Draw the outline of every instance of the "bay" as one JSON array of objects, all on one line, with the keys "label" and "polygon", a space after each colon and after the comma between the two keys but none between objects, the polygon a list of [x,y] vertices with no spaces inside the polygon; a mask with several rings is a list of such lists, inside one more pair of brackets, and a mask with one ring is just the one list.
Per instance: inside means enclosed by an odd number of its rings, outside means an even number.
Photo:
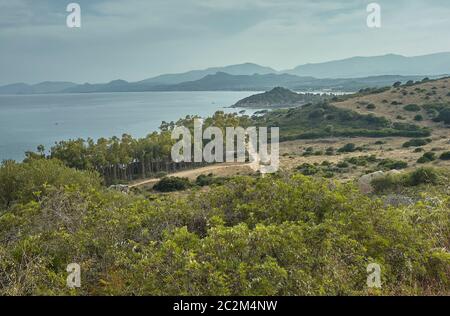
[{"label": "bay", "polygon": [[[40,143],[48,150],[57,141],[89,137],[96,139],[103,137],[120,136],[126,132],[134,137],[143,137],[152,132],[157,130],[162,121],[174,121],[187,115],[193,115],[208,116],[219,110],[230,113],[242,110],[227,108],[242,99],[258,92],[159,92],[125,93],[60,94],[32,95],[6,95],[0,96],[0,160],[13,159],[20,161],[24,158],[24,151],[35,150]],[[250,115],[256,111],[247,109],[245,114]]]}]

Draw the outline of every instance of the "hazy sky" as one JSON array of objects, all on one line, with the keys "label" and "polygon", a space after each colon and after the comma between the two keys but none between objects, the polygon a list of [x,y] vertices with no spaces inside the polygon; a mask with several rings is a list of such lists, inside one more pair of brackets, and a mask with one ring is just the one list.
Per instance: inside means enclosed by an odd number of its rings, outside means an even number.
[{"label": "hazy sky", "polygon": [[[180,72],[189,70],[247,62],[252,62],[282,70],[310,62],[318,62],[355,56],[366,56],[394,53],[410,56],[446,51],[450,51],[450,0],[382,0],[376,1],[354,0],[95,0],[0,0],[0,85],[15,82],[34,83],[47,80],[66,80],[78,82],[104,82],[120,78],[127,80],[140,80],[162,73]],[[366,5],[372,2],[380,3],[382,10],[382,29],[369,29],[366,24]],[[71,2],[80,3],[82,27],[78,29],[66,27],[66,6]]]}]

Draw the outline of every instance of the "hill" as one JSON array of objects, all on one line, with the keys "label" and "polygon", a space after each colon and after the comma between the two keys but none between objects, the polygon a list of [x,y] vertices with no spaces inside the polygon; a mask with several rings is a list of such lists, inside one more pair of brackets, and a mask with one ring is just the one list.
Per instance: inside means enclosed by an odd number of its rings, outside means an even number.
[{"label": "hill", "polygon": [[284,71],[286,73],[301,76],[310,76],[318,78],[350,78],[387,75],[393,74],[406,76],[415,75],[439,75],[450,74],[450,52],[412,57],[408,57],[392,54],[370,57],[354,57],[341,60],[319,63],[301,65],[293,69]]},{"label": "hill", "polygon": [[320,96],[312,94],[302,94],[296,93],[288,89],[277,87],[269,91],[259,94],[253,95],[249,97],[243,99],[234,104],[233,107],[250,108],[266,108],[287,107],[300,106],[305,104],[314,100],[318,100]]}]

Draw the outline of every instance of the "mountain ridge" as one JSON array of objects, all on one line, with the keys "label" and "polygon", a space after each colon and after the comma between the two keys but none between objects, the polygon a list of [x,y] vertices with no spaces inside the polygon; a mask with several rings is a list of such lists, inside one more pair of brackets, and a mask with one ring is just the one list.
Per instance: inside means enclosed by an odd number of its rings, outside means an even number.
[{"label": "mountain ridge", "polygon": [[32,85],[24,83],[14,83],[0,87],[0,94],[73,93],[169,91],[194,91],[255,90],[269,90],[277,86],[283,86],[290,89],[349,89],[353,91],[368,87],[369,83],[376,86],[392,84],[392,80],[416,80],[426,77],[442,77],[450,73],[450,52],[445,52],[425,55],[408,57],[396,54],[389,54],[369,57],[359,56],[320,63],[307,63],[288,70],[280,71],[253,63],[245,63],[220,67],[213,67],[204,69],[172,74],[164,74],[154,77],[134,82],[118,79],[105,83],[88,83],[80,84],[64,81],[47,81]]}]

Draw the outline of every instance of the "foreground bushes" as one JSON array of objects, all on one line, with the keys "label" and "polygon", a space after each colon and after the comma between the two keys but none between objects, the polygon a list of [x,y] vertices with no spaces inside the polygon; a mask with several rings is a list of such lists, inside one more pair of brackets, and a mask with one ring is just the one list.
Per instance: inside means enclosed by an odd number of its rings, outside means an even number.
[{"label": "foreground bushes", "polygon": [[[438,196],[439,203],[421,200],[415,205],[405,208],[386,207],[382,202],[362,195],[351,185],[297,175],[267,176],[263,178],[237,177],[203,192],[196,191],[188,195],[154,195],[149,199],[139,196],[123,194],[85,185],[85,174],[80,174],[69,186],[51,185],[36,199],[24,196],[0,210],[0,295],[74,294],[88,295],[314,295],[397,294],[448,294],[450,271],[449,244],[450,228],[448,195]],[[366,284],[366,266],[373,262],[381,264],[383,288],[378,291],[368,291]],[[82,288],[69,291],[65,286],[67,263],[78,262],[82,270]],[[33,175],[24,178],[40,187],[44,184]],[[14,195],[21,186],[11,186]]]}]

